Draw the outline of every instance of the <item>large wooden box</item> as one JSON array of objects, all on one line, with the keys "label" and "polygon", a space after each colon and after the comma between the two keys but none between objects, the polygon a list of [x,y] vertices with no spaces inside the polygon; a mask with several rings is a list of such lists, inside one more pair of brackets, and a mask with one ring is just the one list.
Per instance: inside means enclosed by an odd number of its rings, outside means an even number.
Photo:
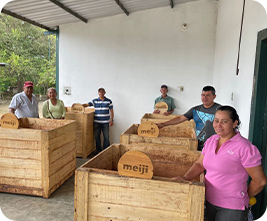
[{"label": "large wooden box", "polygon": [[[166,116],[161,114],[156,114],[146,113],[141,119],[141,123],[145,122],[146,121],[151,121],[155,123],[162,123],[170,120],[174,118],[180,116],[178,115],[170,115]],[[195,122],[192,120],[188,121],[186,121],[180,124],[179,123],[179,127],[194,127],[195,129]]]},{"label": "large wooden box", "polygon": [[[145,221],[203,221],[205,188],[203,182],[195,181],[191,182],[187,181],[176,181],[170,178],[177,176],[183,176],[199,156],[200,152],[170,147],[162,148],[151,144],[143,145],[130,145],[114,144],[90,160],[75,171],[75,221],[110,221],[124,221],[129,220],[136,221],[140,220]],[[143,152],[149,156],[153,164],[154,170],[154,175],[152,179],[145,179],[129,177],[125,177],[118,175],[117,168],[118,161],[123,154],[131,150],[138,150]]]},{"label": "large wooden box", "polygon": [[196,136],[195,129],[194,127],[176,126],[168,126],[164,127],[159,130],[159,136],[157,137],[143,137],[138,135],[138,128],[139,124],[133,124],[132,126],[120,135],[120,143],[124,144],[139,143],[150,143],[164,145],[171,145],[176,147],[183,148],[190,150],[197,150],[198,141]]},{"label": "large wooden box", "polygon": [[75,146],[76,132],[75,134],[76,126],[75,121],[65,120],[40,119],[36,118],[25,118],[23,122],[27,128],[12,129],[0,128],[0,192],[5,192],[40,196],[47,198],[60,186],[69,178],[73,175],[76,167],[76,150]]},{"label": "large wooden box", "polygon": [[86,108],[85,107],[84,112],[71,112],[71,108],[70,107],[66,107],[66,119],[71,120],[76,120],[77,125],[76,126],[76,134],[77,140],[76,138],[77,157],[81,157],[85,158],[95,150],[94,133],[93,125],[94,119],[94,108]]}]

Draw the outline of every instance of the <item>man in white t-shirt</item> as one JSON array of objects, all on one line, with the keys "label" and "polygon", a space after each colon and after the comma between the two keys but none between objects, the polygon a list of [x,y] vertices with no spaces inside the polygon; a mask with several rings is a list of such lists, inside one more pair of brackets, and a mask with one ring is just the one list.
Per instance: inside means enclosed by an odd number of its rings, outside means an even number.
[{"label": "man in white t-shirt", "polygon": [[36,97],[33,93],[33,82],[29,81],[27,81],[24,83],[23,92],[14,95],[9,106],[9,112],[13,113],[19,118],[27,117],[34,118],[39,118],[38,109],[38,101]]}]

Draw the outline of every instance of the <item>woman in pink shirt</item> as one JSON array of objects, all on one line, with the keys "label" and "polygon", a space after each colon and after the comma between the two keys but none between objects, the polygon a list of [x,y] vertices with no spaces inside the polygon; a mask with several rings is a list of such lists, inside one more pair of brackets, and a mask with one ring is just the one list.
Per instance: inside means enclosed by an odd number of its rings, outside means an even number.
[{"label": "woman in pink shirt", "polygon": [[[210,221],[247,221],[247,217],[249,198],[254,196],[261,192],[266,184],[266,178],[261,165],[261,156],[257,148],[249,141],[246,138],[242,137],[238,131],[238,127],[240,123],[239,117],[234,108],[229,106],[221,106],[216,112],[213,124],[216,134],[210,137],[206,142],[199,158],[184,176],[183,179],[187,180],[191,180],[206,170],[205,180],[206,196],[206,204],[208,219]],[[248,187],[247,182],[249,175],[252,179]]]}]

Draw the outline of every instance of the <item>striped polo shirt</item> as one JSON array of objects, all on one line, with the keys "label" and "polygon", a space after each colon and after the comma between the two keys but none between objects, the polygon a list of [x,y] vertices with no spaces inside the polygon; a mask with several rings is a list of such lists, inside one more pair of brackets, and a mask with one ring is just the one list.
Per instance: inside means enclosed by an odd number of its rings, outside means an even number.
[{"label": "striped polo shirt", "polygon": [[94,118],[94,122],[99,123],[109,123],[110,117],[110,109],[113,109],[113,105],[111,100],[105,97],[104,100],[101,100],[99,97],[92,100],[92,101],[88,103],[90,107],[91,106],[94,106],[95,111]]}]

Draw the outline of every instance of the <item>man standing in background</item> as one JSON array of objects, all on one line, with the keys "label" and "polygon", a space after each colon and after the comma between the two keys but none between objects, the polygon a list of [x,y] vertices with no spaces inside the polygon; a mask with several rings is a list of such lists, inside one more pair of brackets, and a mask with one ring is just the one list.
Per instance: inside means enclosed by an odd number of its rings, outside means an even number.
[{"label": "man standing in background", "polygon": [[[92,106],[94,106],[95,110],[94,119],[94,131],[96,143],[96,154],[100,153],[101,151],[105,149],[110,145],[109,136],[109,127],[113,126],[113,120],[114,116],[113,107],[112,101],[108,98],[105,97],[105,93],[106,93],[104,88],[100,88],[99,87],[98,92],[99,97],[94,99],[90,102],[82,105],[85,107]],[[102,149],[100,133],[102,132],[104,140],[103,143],[103,147]]]},{"label": "man standing in background", "polygon": [[39,118],[38,109],[38,101],[36,97],[33,93],[33,82],[29,81],[26,81],[24,84],[23,88],[23,92],[14,95],[9,106],[9,112],[14,114],[19,118],[27,117],[32,118]]},{"label": "man standing in background", "polygon": [[[168,107],[168,110],[163,114],[166,116],[172,114],[174,112],[174,108],[176,108],[175,104],[174,103],[174,99],[171,97],[167,95],[168,91],[168,89],[167,85],[162,85],[161,88],[160,93],[161,91],[161,96],[157,97],[155,100],[154,109],[155,107],[155,105],[159,102],[163,101],[163,102],[167,103]],[[160,112],[159,110],[155,109],[154,110],[153,114],[159,114]]]}]

